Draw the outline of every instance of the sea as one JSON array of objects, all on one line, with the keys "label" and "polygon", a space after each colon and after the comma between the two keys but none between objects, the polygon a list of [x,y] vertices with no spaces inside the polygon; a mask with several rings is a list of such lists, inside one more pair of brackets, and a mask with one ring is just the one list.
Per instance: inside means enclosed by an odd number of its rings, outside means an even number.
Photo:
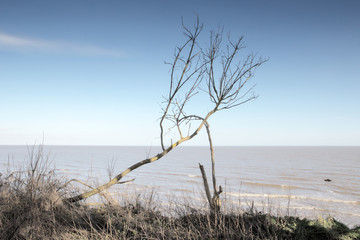
[{"label": "sea", "polygon": [[[292,215],[311,218],[323,218],[332,217],[352,227],[360,224],[360,147],[246,147],[232,146],[226,147],[214,147],[217,184],[223,187],[222,202],[240,209],[252,208],[262,212],[269,212],[273,214]],[[121,180],[129,182],[115,186],[113,192],[114,197],[134,194],[138,195],[152,193],[164,204],[168,201],[186,205],[190,202],[204,206],[206,202],[204,195],[203,182],[199,168],[199,163],[205,167],[211,190],[211,161],[209,147],[187,146],[179,146],[157,161],[145,165],[131,172]],[[42,150],[44,158],[47,158],[57,175],[71,179],[76,179],[87,183],[93,186],[97,186],[107,182],[110,178],[123,171],[133,164],[137,162],[160,153],[161,149],[157,147],[139,146],[50,146],[44,145]],[[38,152],[39,146],[0,146],[0,172],[3,176],[19,169],[23,169],[29,160],[32,151]]]}]

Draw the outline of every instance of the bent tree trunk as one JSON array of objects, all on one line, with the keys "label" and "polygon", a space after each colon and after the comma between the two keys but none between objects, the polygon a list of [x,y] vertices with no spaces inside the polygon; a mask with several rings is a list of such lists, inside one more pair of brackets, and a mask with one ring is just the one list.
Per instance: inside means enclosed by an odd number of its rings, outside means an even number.
[{"label": "bent tree trunk", "polygon": [[116,176],[108,182],[107,183],[100,186],[89,191],[70,198],[66,199],[66,201],[72,203],[80,201],[85,199],[102,192],[103,191],[116,184],[125,176],[129,173],[138,168],[146,164],[157,161],[183,142],[187,141],[195,137],[205,124],[208,118],[215,112],[216,112],[216,107],[215,109],[209,112],[206,117],[201,123],[197,129],[190,135],[186,137],[181,138],[180,140],[174,143],[169,147],[162,152],[153,157],[143,160],[131,166],[121,173]]}]

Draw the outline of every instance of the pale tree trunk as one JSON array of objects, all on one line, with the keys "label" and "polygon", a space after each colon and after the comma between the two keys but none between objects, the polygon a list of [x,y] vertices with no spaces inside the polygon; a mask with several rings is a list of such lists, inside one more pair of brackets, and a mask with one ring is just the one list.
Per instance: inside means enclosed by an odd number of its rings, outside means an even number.
[{"label": "pale tree trunk", "polygon": [[210,208],[211,212],[215,214],[215,217],[217,214],[220,210],[221,206],[220,195],[222,192],[222,188],[220,185],[218,190],[216,182],[215,167],[215,163],[214,152],[211,135],[210,132],[210,127],[208,123],[206,121],[205,126],[207,131],[208,137],[211,156],[212,174],[213,192],[213,196],[211,196],[210,190],[206,174],[203,166],[199,162],[199,167],[202,175],[204,187],[206,195]]},{"label": "pale tree trunk", "polygon": [[195,137],[205,124],[208,118],[215,112],[216,112],[216,108],[207,114],[206,118],[202,121],[197,129],[190,135],[186,137],[181,138],[180,140],[174,143],[169,147],[162,152],[151,158],[148,158],[137,163],[131,166],[121,173],[116,176],[108,182],[107,183],[100,186],[89,191],[70,198],[66,199],[67,202],[77,202],[85,199],[102,192],[104,190],[118,183],[125,176],[129,173],[138,168],[146,164],[157,161],[183,142],[187,141]]}]

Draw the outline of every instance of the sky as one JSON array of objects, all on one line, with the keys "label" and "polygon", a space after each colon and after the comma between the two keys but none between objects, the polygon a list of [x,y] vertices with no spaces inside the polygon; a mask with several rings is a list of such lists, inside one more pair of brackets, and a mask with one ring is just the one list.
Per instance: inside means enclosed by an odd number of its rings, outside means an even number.
[{"label": "sky", "polygon": [[[360,146],[360,14],[360,2],[355,0],[283,1],[279,0],[225,1],[124,1],[66,0],[60,1],[38,0],[0,0],[0,145],[29,145],[42,142],[49,145],[134,145],[159,146],[159,120],[163,98],[167,94],[169,86],[169,65],[163,64],[172,60],[175,48],[185,41],[181,23],[192,27],[197,15],[204,26],[201,37],[202,43],[207,43],[210,31],[221,27],[234,38],[243,36],[247,48],[242,50],[244,55],[254,53],[270,60],[258,68],[250,84],[256,84],[254,90],[259,98],[236,108],[214,114],[209,120],[214,145],[251,146]],[[196,112],[202,113],[211,109],[211,102],[194,98],[190,108]],[[207,145],[206,130],[201,133],[186,145]]]}]

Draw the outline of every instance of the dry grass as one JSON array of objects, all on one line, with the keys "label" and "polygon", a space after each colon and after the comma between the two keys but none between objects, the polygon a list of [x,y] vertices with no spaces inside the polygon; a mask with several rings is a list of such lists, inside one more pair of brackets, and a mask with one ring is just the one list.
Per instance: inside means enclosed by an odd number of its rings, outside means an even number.
[{"label": "dry grass", "polygon": [[282,217],[258,212],[251,206],[246,211],[235,209],[216,215],[211,214],[206,210],[189,206],[173,207],[165,210],[154,200],[154,195],[140,197],[136,196],[121,203],[107,202],[101,206],[94,207],[78,204],[67,204],[62,200],[76,192],[64,179],[48,169],[50,165],[47,156],[43,156],[41,147],[36,153],[32,148],[28,164],[25,169],[4,174],[0,178],[0,239],[360,239],[360,226],[351,229],[331,218],[325,219],[311,220],[288,216]]}]

